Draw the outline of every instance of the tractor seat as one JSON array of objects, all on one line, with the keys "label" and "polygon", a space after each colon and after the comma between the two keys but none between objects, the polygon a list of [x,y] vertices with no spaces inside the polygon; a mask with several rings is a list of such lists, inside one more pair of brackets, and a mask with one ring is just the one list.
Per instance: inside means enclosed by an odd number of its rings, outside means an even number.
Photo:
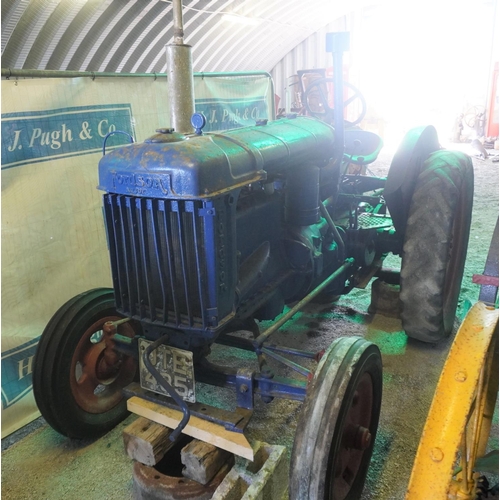
[{"label": "tractor seat", "polygon": [[344,132],[345,147],[344,152],[344,160],[359,165],[368,165],[376,160],[383,146],[383,142],[381,137],[374,133],[369,131],[358,129],[346,129]]}]

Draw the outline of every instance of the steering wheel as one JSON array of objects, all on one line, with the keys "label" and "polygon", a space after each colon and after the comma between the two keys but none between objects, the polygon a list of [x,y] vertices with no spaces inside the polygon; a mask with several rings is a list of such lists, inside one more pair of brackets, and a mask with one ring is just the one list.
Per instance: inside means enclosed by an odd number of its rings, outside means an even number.
[{"label": "steering wheel", "polygon": [[464,116],[463,120],[468,127],[473,129],[481,125],[480,122],[483,121],[483,126],[486,119],[486,109],[482,106],[473,106],[467,110]]},{"label": "steering wheel", "polygon": [[[333,123],[334,109],[329,104],[326,88],[326,84],[335,82],[333,78],[319,78],[312,82],[307,88],[304,93],[304,104],[309,114],[318,118],[328,123]],[[360,123],[366,114],[367,109],[365,100],[359,89],[347,82],[344,82],[343,85],[353,91],[353,94],[343,102],[344,109],[352,103],[359,99],[361,103],[361,110],[356,119],[352,121],[344,120],[346,126],[351,127]]]}]

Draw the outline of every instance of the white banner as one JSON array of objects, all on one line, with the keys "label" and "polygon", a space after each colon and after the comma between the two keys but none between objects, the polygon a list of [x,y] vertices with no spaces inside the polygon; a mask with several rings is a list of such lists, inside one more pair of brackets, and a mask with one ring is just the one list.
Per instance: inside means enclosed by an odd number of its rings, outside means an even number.
[{"label": "white banner", "polygon": [[[102,153],[103,139],[110,132],[117,130],[127,133],[109,136],[106,151],[130,142],[128,134],[140,142],[154,134],[156,128],[169,126],[165,77],[95,77],[97,78],[2,80],[2,372],[2,438],[39,416],[31,390],[32,363],[38,340],[47,323],[60,306],[72,297],[91,288],[112,286],[101,208],[101,194],[97,189],[97,166]],[[196,110],[204,113],[207,119],[205,131],[222,130],[254,124],[256,119],[271,118],[274,104],[271,81],[265,75],[216,77],[206,74],[195,77]]]}]

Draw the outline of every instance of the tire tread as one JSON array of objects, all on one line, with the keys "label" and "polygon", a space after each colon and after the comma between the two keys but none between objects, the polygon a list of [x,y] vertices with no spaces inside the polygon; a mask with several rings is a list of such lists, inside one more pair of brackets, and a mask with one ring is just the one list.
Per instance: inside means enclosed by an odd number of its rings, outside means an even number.
[{"label": "tire tread", "polygon": [[471,159],[463,153],[441,150],[431,154],[418,178],[412,199],[407,224],[401,271],[401,290],[400,297],[403,305],[402,316],[403,327],[408,336],[426,342],[437,342],[450,333],[450,319],[444,317],[444,304],[447,292],[444,290],[450,252],[450,244],[455,218],[460,217],[463,225],[460,241],[454,243],[459,252],[456,273],[458,283],[452,283],[453,290],[450,298],[453,314],[456,307],[465,260],[471,217],[473,189],[473,171]]}]

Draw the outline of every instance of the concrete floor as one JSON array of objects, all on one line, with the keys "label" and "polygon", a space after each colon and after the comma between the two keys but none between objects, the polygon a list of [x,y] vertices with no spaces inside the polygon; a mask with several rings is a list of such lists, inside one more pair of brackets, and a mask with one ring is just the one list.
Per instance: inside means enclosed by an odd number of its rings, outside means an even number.
[{"label": "concrete floor", "polygon": [[[416,450],[438,377],[452,341],[451,337],[435,347],[408,340],[398,319],[368,314],[367,309],[370,302],[370,293],[368,289],[354,291],[334,304],[312,304],[292,319],[276,334],[275,342],[312,350],[326,348],[336,337],[360,335],[377,344],[383,353],[384,391],[380,423],[373,457],[362,500],[402,500],[404,496]],[[38,428],[24,437],[4,440],[2,455],[2,498],[16,500],[29,499],[68,500],[124,500],[132,498],[132,465],[123,448],[121,432],[135,417],[131,416],[112,431],[97,441],[74,442],[59,435],[40,420]],[[482,272],[492,232],[498,213],[498,162],[475,160],[476,189],[472,231],[459,309],[460,315],[466,299],[474,303],[478,295],[478,287],[471,282],[471,274]],[[254,417],[249,425],[247,435],[250,441],[258,439],[273,444],[285,445],[291,451],[300,403],[282,400],[266,405],[257,399]],[[239,366],[253,363],[252,355],[224,347],[214,346],[211,360]],[[206,403],[224,407],[233,404],[233,396],[224,390],[203,386],[198,394]],[[382,156],[380,162],[370,168],[378,175],[385,175],[389,159]],[[490,444],[498,449],[498,412]]]}]

